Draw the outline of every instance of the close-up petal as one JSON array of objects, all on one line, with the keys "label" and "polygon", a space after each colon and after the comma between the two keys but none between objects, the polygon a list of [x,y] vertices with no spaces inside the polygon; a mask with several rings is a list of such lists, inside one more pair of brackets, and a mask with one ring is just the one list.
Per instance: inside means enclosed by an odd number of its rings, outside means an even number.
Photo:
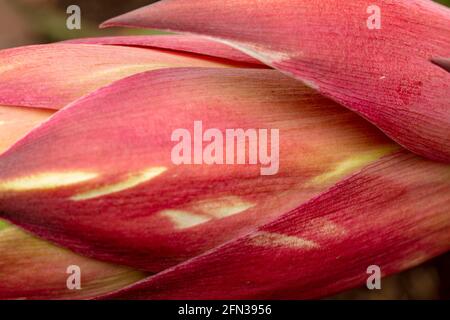
[{"label": "close-up petal", "polygon": [[406,151],[381,159],[296,209],[252,233],[184,263],[106,297],[124,299],[308,299],[324,297],[365,283],[368,276],[367,271],[369,267],[379,268],[384,276],[413,267],[450,249],[450,166],[424,160]]},{"label": "close-up petal", "polygon": [[[119,81],[79,100],[63,109],[0,157],[0,215],[38,235],[86,255],[155,272],[185,260],[250,231],[292,209],[347,176],[399,148],[373,126],[298,82],[273,70],[237,69],[178,68],[146,72]],[[217,154],[220,148],[234,150],[234,139],[221,139],[220,145],[208,155],[206,151],[218,142],[219,136],[207,143],[207,132],[225,132],[230,128],[240,128],[245,135],[256,128],[260,131],[261,148],[271,160],[256,166],[245,160],[243,164],[235,164],[239,154]],[[178,156],[180,143],[173,135],[181,130],[191,135],[194,148],[182,166],[174,156]],[[244,144],[237,147],[243,153],[253,148],[244,136]]]},{"label": "close-up petal", "polygon": [[88,45],[84,44],[52,44],[22,47],[0,51],[0,105],[5,105],[59,109],[71,102],[99,88],[122,78],[144,71],[166,68],[185,67],[227,67],[234,66],[238,63],[228,60],[213,59],[198,55],[191,55],[179,52],[165,52],[148,48],[136,48],[116,46]]},{"label": "close-up petal", "polygon": [[221,0],[163,0],[107,21],[102,26],[127,26],[157,29],[203,35],[238,49],[283,72],[303,81],[320,92],[359,114],[373,123],[393,139],[411,151],[434,160],[450,162],[450,74],[429,61],[436,57],[447,57],[450,51],[450,9],[429,0],[408,0],[388,1],[356,0],[352,1],[290,0],[261,1],[257,0],[234,0],[225,2]]},{"label": "close-up petal", "polygon": [[[279,316],[282,310],[286,319],[308,305],[316,312],[328,309],[335,315],[342,303],[327,307],[274,300],[400,300],[450,299],[450,0],[189,0],[38,0],[0,0],[0,300],[177,300],[123,305],[96,301],[88,304],[110,308],[128,318],[140,308],[178,318],[214,318],[219,315]],[[3,315],[11,306],[16,317],[23,301],[2,304]],[[70,308],[95,317],[82,308]]]},{"label": "close-up petal", "polygon": [[233,61],[254,64],[263,64],[258,60],[244,53],[227,45],[214,41],[208,40],[202,37],[187,35],[155,35],[153,36],[126,36],[104,37],[84,38],[65,41],[64,43],[87,44],[117,45],[126,46],[131,46],[151,48],[158,49],[156,48],[192,53],[219,58],[227,59]]},{"label": "close-up petal", "polygon": [[[1,254],[0,265],[0,299],[81,299],[92,298],[126,286],[143,279],[147,274],[124,267],[108,264],[80,256],[68,250],[53,245],[30,235],[16,227],[4,224],[0,219],[0,250]],[[79,272],[80,278],[80,287],[74,287],[78,284],[70,278],[71,273]]]},{"label": "close-up petal", "polygon": [[[111,265],[86,258],[38,239],[0,219],[0,299],[77,299],[92,298],[126,286],[144,278],[146,274],[132,270],[128,268]],[[54,114],[54,110],[18,107],[0,106],[0,154],[9,148],[27,133],[47,120]],[[68,276],[67,271],[72,266],[78,267],[81,274],[83,286],[79,289],[70,290],[67,285]]]}]

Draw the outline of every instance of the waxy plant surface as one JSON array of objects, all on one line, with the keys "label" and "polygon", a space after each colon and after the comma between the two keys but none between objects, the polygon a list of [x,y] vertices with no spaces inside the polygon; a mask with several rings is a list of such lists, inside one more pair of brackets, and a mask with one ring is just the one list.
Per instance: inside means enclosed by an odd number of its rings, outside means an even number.
[{"label": "waxy plant surface", "polygon": [[[168,35],[90,38],[1,50],[0,60],[0,299],[301,299],[322,298],[366,283],[368,266],[377,265],[385,276],[406,270],[450,250],[450,9],[427,0],[378,1],[383,24],[378,31],[367,27],[369,0],[277,0],[273,1],[241,0],[164,0],[107,21],[101,27],[121,26],[159,29],[176,33]],[[173,162],[173,132],[182,127],[191,130],[196,122],[222,133],[231,128],[277,130],[279,137],[277,171],[271,175],[261,175],[261,165],[204,163],[179,164]],[[82,290],[68,289],[66,268],[76,265],[82,273]],[[208,146],[207,138],[199,146]]]}]

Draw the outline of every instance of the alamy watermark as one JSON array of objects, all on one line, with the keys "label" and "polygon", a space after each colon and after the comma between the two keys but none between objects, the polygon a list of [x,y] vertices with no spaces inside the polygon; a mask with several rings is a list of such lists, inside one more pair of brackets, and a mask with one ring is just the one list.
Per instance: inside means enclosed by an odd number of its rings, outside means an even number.
[{"label": "alamy watermark", "polygon": [[66,273],[69,274],[69,275],[66,281],[66,285],[69,290],[81,290],[81,269],[79,266],[75,265],[71,265],[67,267]]},{"label": "alamy watermark", "polygon": [[279,129],[227,129],[223,131],[216,128],[210,128],[204,131],[203,125],[202,121],[194,121],[192,132],[185,128],[180,128],[173,131],[171,137],[171,142],[178,142],[172,147],[171,160],[175,165],[190,164],[225,165],[260,165],[260,171],[261,175],[274,175],[278,173],[279,169]]},{"label": "alamy watermark", "polygon": [[381,9],[379,6],[375,5],[370,5],[367,9],[367,14],[371,15],[368,18],[366,23],[369,30],[380,30],[381,28]]},{"label": "alamy watermark", "polygon": [[67,29],[72,30],[80,30],[81,28],[81,8],[77,5],[70,5],[69,7],[68,5],[66,12],[69,16],[66,20],[66,25]]},{"label": "alamy watermark", "polygon": [[367,274],[371,275],[367,278],[366,284],[368,289],[371,290],[381,290],[381,268],[376,265],[372,265],[367,268]]}]

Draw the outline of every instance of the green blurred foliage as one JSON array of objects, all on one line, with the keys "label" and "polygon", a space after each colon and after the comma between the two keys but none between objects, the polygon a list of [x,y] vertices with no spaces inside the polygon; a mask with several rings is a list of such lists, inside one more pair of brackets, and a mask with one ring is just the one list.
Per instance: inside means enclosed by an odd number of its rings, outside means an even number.
[{"label": "green blurred foliage", "polygon": [[450,6],[450,0],[434,0],[438,2],[439,2],[448,6]]}]

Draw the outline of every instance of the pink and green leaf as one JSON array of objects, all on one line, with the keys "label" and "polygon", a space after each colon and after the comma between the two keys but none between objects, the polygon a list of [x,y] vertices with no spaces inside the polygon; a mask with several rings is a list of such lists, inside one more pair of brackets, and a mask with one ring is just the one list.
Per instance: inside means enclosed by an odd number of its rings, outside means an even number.
[{"label": "pink and green leaf", "polygon": [[[367,122],[298,82],[273,70],[238,69],[178,68],[146,72],[118,81],[87,96],[66,107],[15,145],[0,157],[0,208],[1,216],[40,236],[88,256],[156,272],[198,255],[221,244],[243,235],[293,209],[338,181],[399,148]],[[205,164],[175,165],[170,158],[175,142],[170,141],[174,130],[184,128],[192,132],[194,121],[203,121],[204,129],[251,128],[280,129],[279,172],[271,176],[261,176],[260,165],[209,165]]]},{"label": "pink and green leaf", "polygon": [[369,266],[379,266],[383,277],[417,265],[450,249],[450,166],[425,160],[406,152],[400,152],[375,162],[349,178],[339,183],[328,191],[272,222],[247,235],[113,294],[104,298],[135,299],[308,299],[325,297],[353,287],[363,285],[370,275],[367,271]]},{"label": "pink and green leaf", "polygon": [[[1,254],[0,265],[0,299],[74,299],[91,298],[120,288],[133,283],[145,277],[145,274],[131,270],[125,267],[114,266],[79,256],[69,251],[50,244],[34,237],[0,219],[0,250]],[[0,106],[0,153],[2,153],[30,131],[50,118],[54,111],[50,110],[18,107]],[[81,268],[82,290],[69,290],[67,286],[67,280],[70,275],[65,272],[70,265],[75,265]]]},{"label": "pink and green leaf", "polygon": [[[82,299],[93,298],[124,287],[134,283],[149,275],[121,266],[117,266],[83,257],[34,237],[17,228],[7,224],[0,219],[0,250],[1,254],[0,265],[0,299]],[[80,272],[81,289],[69,289],[68,283],[71,279],[70,266],[76,266]]]},{"label": "pink and green leaf", "polygon": [[187,67],[224,67],[239,66],[252,67],[248,64],[235,62],[223,59],[215,59],[204,56],[188,54],[174,51],[168,52],[146,48],[76,44],[53,44],[47,45],[28,46],[0,51],[0,105],[5,105],[59,109],[81,97],[115,81],[140,72],[164,68]]}]

